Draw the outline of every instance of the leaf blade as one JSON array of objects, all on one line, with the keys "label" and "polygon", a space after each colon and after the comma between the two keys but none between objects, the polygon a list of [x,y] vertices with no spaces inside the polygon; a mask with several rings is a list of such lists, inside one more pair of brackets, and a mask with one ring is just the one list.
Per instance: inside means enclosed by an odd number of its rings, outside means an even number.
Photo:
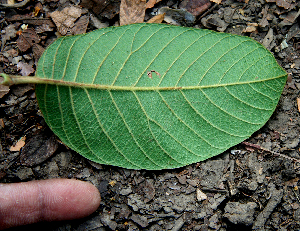
[{"label": "leaf blade", "polygon": [[47,123],[65,144],[93,161],[128,168],[158,169],[179,167],[212,157],[243,141],[265,124],[273,112],[277,104],[286,79],[286,73],[267,50],[250,38],[198,29],[177,27],[160,24],[136,24],[119,27],[101,29],[85,35],[60,38],[48,48],[38,63],[37,77],[59,80],[67,86],[36,85],[37,98]]}]

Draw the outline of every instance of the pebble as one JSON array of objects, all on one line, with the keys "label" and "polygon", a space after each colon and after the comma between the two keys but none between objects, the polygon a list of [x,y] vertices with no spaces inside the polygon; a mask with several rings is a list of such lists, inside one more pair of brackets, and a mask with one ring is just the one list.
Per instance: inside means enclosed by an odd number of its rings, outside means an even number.
[{"label": "pebble", "polygon": [[225,209],[224,217],[228,218],[228,220],[234,224],[242,224],[248,226],[252,225],[253,223],[253,217],[255,210],[256,206],[257,207],[256,203],[252,202],[248,202],[247,204],[243,204],[239,202],[228,202],[226,205],[224,211]]}]

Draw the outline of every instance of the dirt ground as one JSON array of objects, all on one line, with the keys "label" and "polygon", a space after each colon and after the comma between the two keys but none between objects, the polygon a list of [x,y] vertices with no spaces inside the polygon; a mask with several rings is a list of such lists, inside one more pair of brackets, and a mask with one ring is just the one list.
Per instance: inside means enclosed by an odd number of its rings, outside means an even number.
[{"label": "dirt ground", "polygon": [[[99,209],[89,217],[73,221],[32,224],[25,229],[57,230],[204,230],[300,230],[300,195],[299,191],[300,163],[291,158],[300,159],[299,133],[300,81],[300,2],[277,0],[223,1],[220,5],[203,0],[178,2],[174,0],[164,0],[146,11],[145,21],[149,19],[161,7],[196,9],[195,27],[204,28],[249,36],[266,46],[274,55],[279,63],[290,74],[276,111],[266,125],[254,134],[249,139],[214,158],[178,169],[158,171],[132,170],[96,164],[89,161],[60,143],[47,126],[40,112],[35,98],[34,85],[14,86],[9,91],[0,89],[0,127],[1,131],[0,160],[0,183],[27,181],[54,178],[73,178],[91,182],[99,189],[102,199]],[[84,0],[42,0],[29,2],[24,6],[17,8],[0,6],[1,47],[0,60],[0,73],[34,75],[35,65],[43,50],[60,34],[75,34],[117,24],[120,1]],[[67,30],[58,24],[50,13],[81,4],[79,16],[73,20],[73,26]],[[288,156],[284,157],[269,153],[265,149]],[[25,230],[24,226],[13,230]],[[179,18],[179,24],[185,22]]]}]

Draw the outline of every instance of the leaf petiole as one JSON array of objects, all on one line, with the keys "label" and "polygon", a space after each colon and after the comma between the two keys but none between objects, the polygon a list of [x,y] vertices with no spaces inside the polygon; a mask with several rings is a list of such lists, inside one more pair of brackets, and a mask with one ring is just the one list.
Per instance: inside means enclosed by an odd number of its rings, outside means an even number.
[{"label": "leaf petiole", "polygon": [[10,86],[18,84],[24,84],[35,83],[39,83],[39,79],[32,76],[24,76],[12,75],[8,75],[4,73],[0,73],[0,77],[1,76],[5,79],[1,82],[0,83],[1,85]]}]

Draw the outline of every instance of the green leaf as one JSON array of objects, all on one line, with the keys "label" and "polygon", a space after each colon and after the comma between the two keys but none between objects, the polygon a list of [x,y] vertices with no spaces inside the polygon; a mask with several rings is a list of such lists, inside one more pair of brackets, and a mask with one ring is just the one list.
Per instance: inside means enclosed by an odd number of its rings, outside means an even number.
[{"label": "green leaf", "polygon": [[112,27],[98,30],[82,35],[62,37],[49,46],[39,61],[36,75],[50,84],[42,84],[43,80],[37,80],[36,93],[40,108],[48,125],[65,144],[87,158],[99,163],[134,169],[157,169],[176,168],[207,159],[219,154],[246,139],[265,124],[274,111],[286,81],[287,74],[277,63],[272,54],[261,45],[250,38],[204,30],[159,24],[133,24],[120,27]]}]

